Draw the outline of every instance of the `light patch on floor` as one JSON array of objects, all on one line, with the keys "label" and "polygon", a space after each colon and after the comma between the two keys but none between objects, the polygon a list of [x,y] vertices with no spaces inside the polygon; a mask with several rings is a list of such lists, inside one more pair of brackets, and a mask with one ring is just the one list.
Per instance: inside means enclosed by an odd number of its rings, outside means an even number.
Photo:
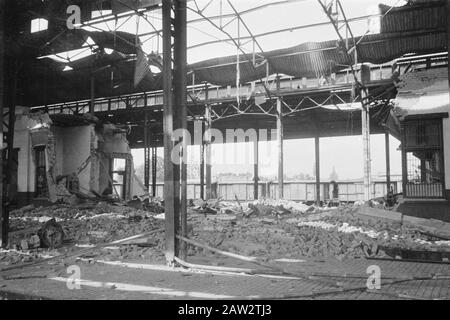
[{"label": "light patch on floor", "polygon": [[[120,291],[133,292],[158,295],[178,297],[187,297],[207,299],[227,299],[238,298],[235,296],[225,295],[221,295],[210,293],[205,292],[185,291],[168,288],[140,285],[136,285],[127,283],[111,282],[103,282],[90,280],[86,280],[80,279],[80,285],[83,286],[95,288],[112,289]],[[62,277],[53,277],[48,279],[50,280],[57,281],[66,283],[69,281],[73,281],[73,279],[66,278]]]}]

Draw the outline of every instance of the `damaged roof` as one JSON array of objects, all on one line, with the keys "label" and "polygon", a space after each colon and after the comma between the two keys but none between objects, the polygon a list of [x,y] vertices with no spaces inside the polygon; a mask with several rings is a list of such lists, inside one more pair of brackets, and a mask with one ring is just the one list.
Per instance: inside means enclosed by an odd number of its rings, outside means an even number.
[{"label": "damaged roof", "polygon": [[[87,99],[91,96],[90,79],[94,70],[95,97],[116,96],[132,93],[162,89],[162,76],[147,74],[142,82],[135,88],[133,81],[136,63],[136,55],[139,45],[135,45],[135,35],[123,32],[114,34],[107,32],[94,32],[82,30],[73,30],[44,48],[47,55],[63,49],[73,49],[81,47],[89,36],[99,48],[95,53],[79,60],[63,63],[47,59],[32,59],[25,62],[19,73],[19,96],[18,103],[31,106]],[[377,64],[391,61],[406,54],[426,54],[447,51],[447,45],[445,0],[429,1],[412,1],[407,5],[396,8],[380,6],[381,12],[390,12],[381,21],[381,33],[355,39],[358,43],[358,61]],[[284,49],[265,52],[265,57],[269,63],[269,74],[279,73],[295,77],[317,77],[346,69],[351,63],[338,41],[311,42]],[[196,83],[205,82],[218,85],[234,85],[236,81],[236,56],[229,56],[204,61],[190,65],[189,70],[195,73]],[[256,81],[266,76],[266,66],[253,67],[253,63],[246,61],[252,58],[240,55],[241,83]],[[112,53],[106,54],[104,48],[114,49]],[[73,70],[63,71],[68,64]]]},{"label": "damaged roof", "polygon": [[448,84],[448,68],[435,68],[433,69],[421,70],[407,73],[400,77],[400,82],[398,86],[398,93],[395,100],[396,112],[401,118],[410,115],[437,113],[450,113],[450,100]]}]

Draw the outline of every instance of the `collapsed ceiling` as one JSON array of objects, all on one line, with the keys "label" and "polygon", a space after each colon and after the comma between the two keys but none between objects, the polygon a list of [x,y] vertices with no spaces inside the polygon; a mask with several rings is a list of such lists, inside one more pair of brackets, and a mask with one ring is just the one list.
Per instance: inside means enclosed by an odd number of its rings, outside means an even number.
[{"label": "collapsed ceiling", "polygon": [[[22,62],[18,74],[18,97],[17,104],[31,106],[86,99],[91,95],[91,77],[94,76],[95,97],[121,95],[130,93],[162,89],[162,78],[160,74],[147,73],[138,86],[134,86],[134,77],[137,51],[141,49],[134,34],[122,32],[94,32],[78,29],[61,32],[61,28],[55,27],[45,34],[32,37],[24,36],[22,41],[16,41],[17,51]],[[377,63],[384,63],[407,54],[425,54],[446,51],[447,46],[445,1],[433,1],[429,2],[418,2],[397,8],[380,6],[381,12],[390,12],[381,20],[381,33],[354,39],[358,43],[358,62]],[[295,77],[319,77],[344,69],[354,62],[349,60],[338,41],[315,42],[304,43],[294,47],[266,52],[263,57],[268,61],[268,71],[264,63],[254,68],[252,58],[244,55],[239,56],[242,83],[259,80],[269,74],[279,73]],[[236,83],[236,55],[199,62],[189,66],[189,70],[195,73],[195,83],[207,82],[219,85],[232,85]],[[54,54],[81,48],[93,53],[75,61],[50,58]],[[52,9],[58,13],[65,4]],[[148,0],[144,5],[154,5],[155,1]],[[30,1],[38,8],[41,1]],[[18,1],[18,8],[24,1]],[[118,7],[113,10],[126,10]],[[44,56],[48,58],[35,59]],[[25,20],[29,18],[26,14]]]}]

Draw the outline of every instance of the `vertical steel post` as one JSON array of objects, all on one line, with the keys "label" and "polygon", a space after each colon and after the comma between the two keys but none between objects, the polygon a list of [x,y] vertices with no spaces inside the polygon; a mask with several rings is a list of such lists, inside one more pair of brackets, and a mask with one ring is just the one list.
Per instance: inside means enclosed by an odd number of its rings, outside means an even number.
[{"label": "vertical steel post", "polygon": [[89,109],[89,113],[93,115],[94,114],[95,106],[95,75],[93,70],[91,71],[90,80],[90,100]]},{"label": "vertical steel post", "polygon": [[257,200],[259,196],[258,194],[259,192],[258,188],[259,184],[259,138],[258,133],[257,131],[256,139],[253,143],[254,163],[254,199]]},{"label": "vertical steel post", "polygon": [[[278,96],[276,101],[277,113],[277,134],[278,156],[278,199],[282,199],[284,196],[284,159],[283,148],[284,134],[282,109],[282,105],[280,97]],[[280,86],[280,78],[277,74],[276,81],[276,85],[277,93],[279,96]]]},{"label": "vertical steel post", "polygon": [[277,135],[278,157],[278,199],[282,199],[284,196],[284,179],[283,158],[284,158],[283,151],[283,127],[282,112],[281,101],[278,96],[276,103],[277,103]]},{"label": "vertical steel post", "polygon": [[151,148],[152,156],[152,196],[155,197],[156,197],[156,190],[157,186],[156,185],[157,167],[157,149],[158,148],[155,147]]},{"label": "vertical steel post", "polygon": [[[178,0],[174,2],[175,6],[175,38],[174,44],[175,76],[174,80],[175,94],[175,104],[178,110],[180,118],[179,124],[181,129],[183,129],[182,148],[180,163],[181,176],[180,189],[180,211],[181,233],[183,237],[187,237],[187,151],[187,147],[190,141],[188,141],[187,124],[186,90],[187,82],[186,78],[187,74],[186,70],[187,60],[187,35],[186,0]],[[186,260],[187,254],[187,248],[186,244],[183,240],[180,244],[180,255],[183,260]]]},{"label": "vertical steel post", "polygon": [[211,106],[207,105],[205,109],[205,133],[204,137],[205,143],[205,156],[206,168],[205,172],[206,192],[206,199],[211,199],[212,195],[211,183],[212,177],[211,178],[212,168],[212,162],[211,164],[212,158],[211,131],[212,122],[211,121]]},{"label": "vertical steel post", "polygon": [[[200,197],[201,199],[205,199],[205,194],[204,190],[205,186],[205,172],[204,150],[205,150],[203,138],[199,147],[200,147]],[[204,126],[203,122],[202,125],[202,137],[204,133],[203,126],[204,128]]]},{"label": "vertical steel post", "polygon": [[[362,109],[361,113],[362,123],[363,152],[363,166],[364,166],[363,170],[364,174],[363,178],[364,192],[364,201],[368,201],[371,197],[371,193],[370,189],[371,185],[370,147],[370,127],[369,114],[368,107],[362,102]],[[364,99],[367,97],[367,93],[364,88],[361,92],[361,98]]]},{"label": "vertical steel post", "polygon": [[316,203],[319,207],[320,205],[320,187],[321,183],[320,176],[320,139],[319,135],[316,135],[315,140],[315,167],[316,187]]},{"label": "vertical steel post", "polygon": [[[370,140],[370,116],[369,107],[366,103],[366,99],[368,95],[367,89],[362,87],[361,92],[361,103],[362,109],[361,114],[362,128],[363,150],[363,169],[364,174],[363,178],[364,190],[364,201],[368,201],[372,198],[371,191],[371,163]],[[370,69],[368,66],[362,65],[361,70],[361,76],[362,84],[365,85],[370,79]]]},{"label": "vertical steel post", "polygon": [[146,192],[149,192],[150,170],[150,151],[148,137],[148,113],[146,109],[144,112],[144,165],[144,185],[146,189]]},{"label": "vertical steel post", "polygon": [[1,145],[0,150],[0,241],[3,248],[3,228],[4,222],[6,218],[4,203],[4,191],[3,168],[4,164],[3,151],[3,122],[5,95],[5,54],[5,32],[4,28],[5,24],[4,17],[5,4],[5,0],[0,0],[0,114],[2,117],[2,121],[0,121],[0,141]]},{"label": "vertical steel post", "polygon": [[[204,200],[205,198],[205,143],[204,139],[205,129],[205,123],[203,120],[202,123],[201,136],[202,136],[200,148],[200,198]],[[209,84],[205,83],[205,106],[207,105],[209,97],[209,90],[208,85]]]},{"label": "vertical steel post", "polygon": [[386,166],[386,180],[387,190],[386,194],[388,194],[390,190],[391,185],[391,181],[390,162],[390,143],[389,134],[387,131],[385,134],[385,146]]},{"label": "vertical steel post", "polygon": [[174,165],[172,161],[173,139],[173,106],[172,83],[172,0],[163,0],[162,4],[163,44],[163,73],[164,109],[163,116],[164,144],[164,195],[165,217],[165,231],[166,253],[166,261],[170,264],[174,264],[174,259],[178,254],[178,248],[176,238],[179,220],[178,213],[176,212],[175,195]]}]

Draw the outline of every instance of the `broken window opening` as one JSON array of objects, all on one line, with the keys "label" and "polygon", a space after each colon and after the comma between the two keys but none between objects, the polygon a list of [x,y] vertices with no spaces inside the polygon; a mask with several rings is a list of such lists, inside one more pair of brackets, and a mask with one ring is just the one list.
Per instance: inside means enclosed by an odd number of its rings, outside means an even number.
[{"label": "broken window opening", "polygon": [[113,186],[113,194],[117,194],[122,199],[128,198],[129,189],[128,186],[128,182],[130,179],[130,161],[125,158],[116,158],[116,157],[112,159],[111,166],[111,174]]}]

